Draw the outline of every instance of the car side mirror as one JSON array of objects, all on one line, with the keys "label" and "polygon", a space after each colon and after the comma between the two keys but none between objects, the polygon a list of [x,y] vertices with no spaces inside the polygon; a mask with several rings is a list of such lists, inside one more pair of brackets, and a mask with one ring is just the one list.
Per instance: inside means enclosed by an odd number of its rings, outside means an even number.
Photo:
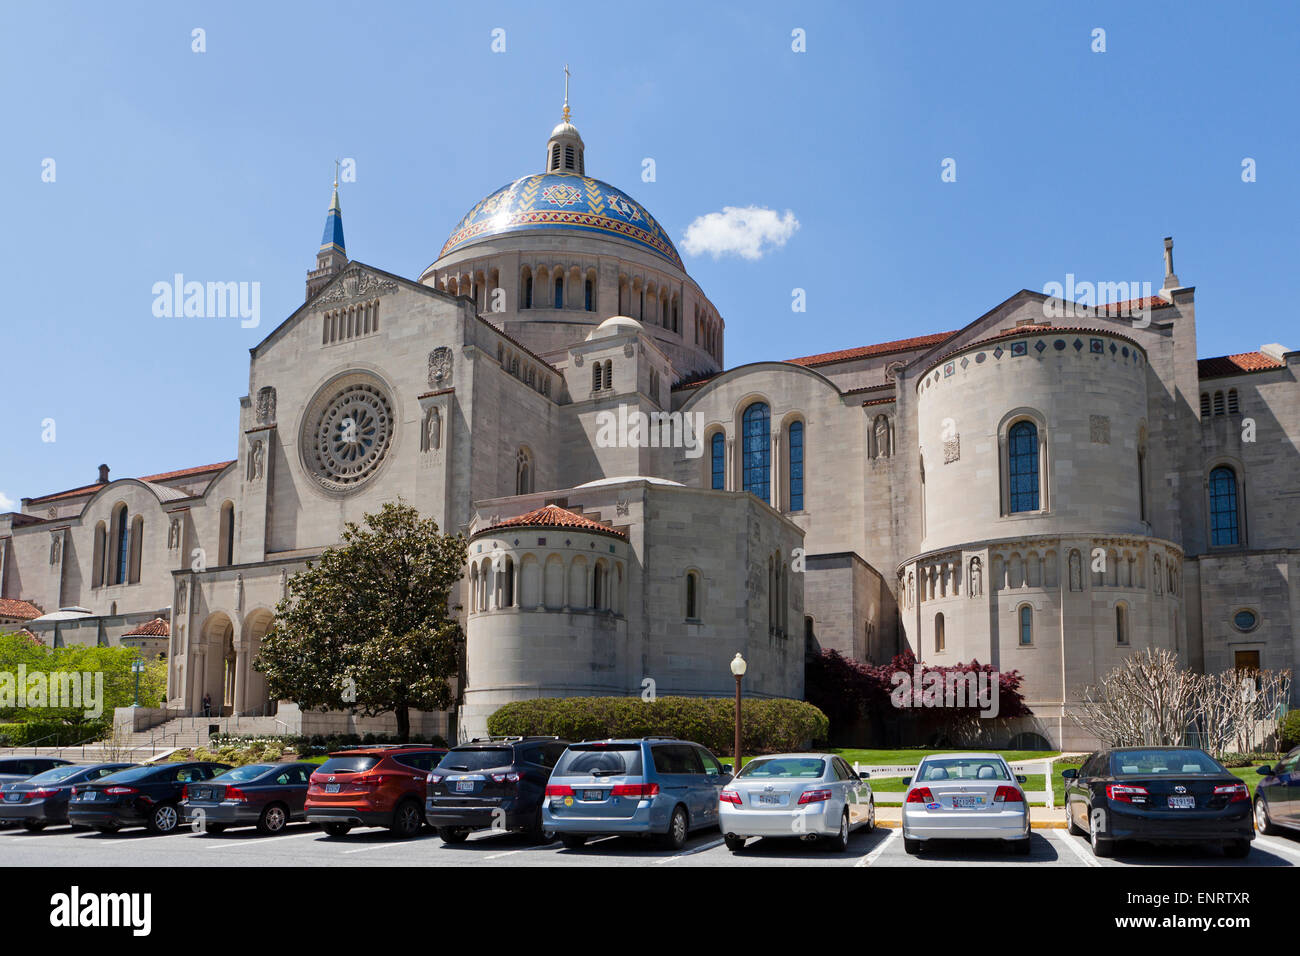
[{"label": "car side mirror", "polygon": [[908,786],[912,783],[913,778],[909,776],[902,778],[902,782],[904,786]]},{"label": "car side mirror", "polygon": [[1017,774],[1015,778],[1017,782],[1023,784],[1027,782],[1027,776],[1023,775]]},{"label": "car side mirror", "polygon": [[1061,775],[1063,779],[1073,779],[1078,777],[1079,775],[1078,769],[1074,768],[1068,768],[1063,770]]},{"label": "car side mirror", "polygon": [[722,772],[725,774],[732,774],[733,770],[732,764],[728,763],[724,763],[722,766]]},{"label": "car side mirror", "polygon": [[1272,775],[1274,771],[1273,772],[1273,768],[1267,765],[1257,767],[1256,773],[1260,775]]},{"label": "car side mirror", "polygon": [[858,773],[858,779],[862,780],[866,780],[870,779],[870,772],[865,770]]}]

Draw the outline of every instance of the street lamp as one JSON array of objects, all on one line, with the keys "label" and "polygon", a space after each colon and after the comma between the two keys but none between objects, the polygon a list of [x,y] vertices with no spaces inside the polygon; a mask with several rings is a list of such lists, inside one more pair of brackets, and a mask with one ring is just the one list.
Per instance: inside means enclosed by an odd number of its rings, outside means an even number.
[{"label": "street lamp", "polygon": [[735,722],[734,757],[733,774],[738,774],[741,768],[741,687],[742,679],[748,666],[739,651],[730,664],[731,671],[735,678],[736,693],[735,700]]},{"label": "street lamp", "polygon": [[138,659],[131,662],[131,669],[134,674],[135,680],[135,687],[133,707],[139,707],[139,686],[140,674],[144,669],[144,662]]}]

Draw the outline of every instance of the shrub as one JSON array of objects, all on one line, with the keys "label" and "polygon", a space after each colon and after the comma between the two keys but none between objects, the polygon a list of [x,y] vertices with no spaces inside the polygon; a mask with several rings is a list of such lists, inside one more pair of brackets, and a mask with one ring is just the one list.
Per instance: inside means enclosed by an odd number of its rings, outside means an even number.
[{"label": "shrub", "polygon": [[1291,710],[1282,720],[1279,726],[1278,733],[1279,740],[1278,749],[1287,751],[1300,745],[1300,710]]},{"label": "shrub", "polygon": [[75,723],[66,723],[59,721],[30,721],[0,724],[0,735],[11,742],[4,746],[68,746],[107,737],[111,731],[111,719],[102,718],[97,720]]},{"label": "shrub", "polygon": [[[729,754],[734,746],[734,699],[724,698],[661,697],[649,702],[638,698],[578,697],[574,698],[539,698],[510,703],[497,710],[488,719],[488,731],[494,735],[552,735],[573,741],[663,735],[699,743],[716,753]],[[809,703],[787,699],[747,699],[742,702],[742,750],[748,755],[796,750],[826,737],[829,722],[823,712]]]},{"label": "shrub", "polygon": [[1247,753],[1229,752],[1218,758],[1225,768],[1234,769],[1234,768],[1255,767],[1265,764],[1272,765],[1281,758],[1281,754],[1260,753],[1260,752],[1245,754]]}]

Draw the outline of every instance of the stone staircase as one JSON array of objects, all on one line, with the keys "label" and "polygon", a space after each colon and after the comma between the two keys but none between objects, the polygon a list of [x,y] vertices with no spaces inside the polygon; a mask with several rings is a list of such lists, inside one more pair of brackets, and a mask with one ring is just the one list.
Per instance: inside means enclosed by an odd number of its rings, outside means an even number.
[{"label": "stone staircase", "polygon": [[185,716],[171,719],[153,727],[126,735],[119,742],[137,758],[174,749],[207,746],[210,732],[251,735],[282,735],[291,732],[287,725],[273,717],[221,717]]}]

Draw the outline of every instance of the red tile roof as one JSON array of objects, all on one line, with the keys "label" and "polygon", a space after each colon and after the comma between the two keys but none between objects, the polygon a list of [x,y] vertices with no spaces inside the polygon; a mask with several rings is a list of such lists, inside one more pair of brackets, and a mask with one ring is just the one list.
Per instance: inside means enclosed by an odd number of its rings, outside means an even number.
[{"label": "red tile roof", "polygon": [[626,534],[600,523],[586,518],[572,511],[553,505],[546,505],[531,512],[501,521],[477,534],[505,528],[540,527],[569,528],[578,530],[602,532],[626,539]]},{"label": "red tile roof", "polygon": [[169,622],[157,616],[152,620],[140,625],[134,629],[120,636],[125,637],[134,637],[138,636],[151,637],[168,637],[170,633]]},{"label": "red tile roof", "polygon": [[1247,352],[1198,360],[1198,377],[1203,378],[1221,377],[1252,372],[1264,371],[1285,367],[1283,363],[1261,352]]},{"label": "red tile roof", "polygon": [[951,331],[898,340],[862,347],[846,349],[786,360],[790,363],[805,366],[816,366],[898,352],[914,350],[933,346],[953,336],[957,332]]},{"label": "red tile roof", "polygon": [[21,600],[0,598],[0,617],[15,618],[23,620],[29,620],[41,616],[42,612],[34,605],[29,602]]},{"label": "red tile roof", "polygon": [[[233,460],[141,477],[137,480],[151,482],[157,482],[220,471],[233,463]],[[105,487],[105,483],[97,483],[30,499],[30,503],[43,503],[58,499],[91,494]]]}]

